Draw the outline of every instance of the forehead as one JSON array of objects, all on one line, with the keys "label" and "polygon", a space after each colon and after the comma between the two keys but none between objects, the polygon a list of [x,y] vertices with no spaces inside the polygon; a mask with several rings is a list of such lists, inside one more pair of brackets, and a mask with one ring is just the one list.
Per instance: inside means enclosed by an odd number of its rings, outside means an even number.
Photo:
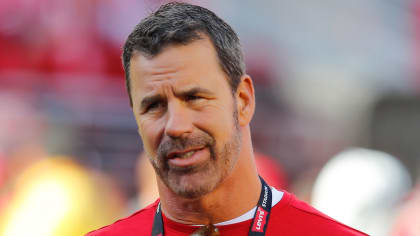
[{"label": "forehead", "polygon": [[224,86],[229,90],[228,78],[220,66],[216,51],[212,43],[206,36],[201,39],[196,40],[186,45],[171,45],[166,47],[157,55],[153,57],[146,56],[139,52],[135,53],[131,60],[130,70],[133,98],[138,98],[142,96],[142,93],[147,93],[148,91],[155,90],[164,85],[179,87],[199,86]]}]

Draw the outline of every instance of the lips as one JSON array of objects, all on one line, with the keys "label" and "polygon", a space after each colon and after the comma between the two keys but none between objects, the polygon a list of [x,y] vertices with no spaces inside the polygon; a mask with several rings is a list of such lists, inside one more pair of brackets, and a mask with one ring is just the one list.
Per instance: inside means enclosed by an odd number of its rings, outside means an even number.
[{"label": "lips", "polygon": [[170,152],[167,156],[169,165],[176,167],[186,167],[198,165],[204,162],[208,159],[209,155],[208,154],[208,148],[204,147],[199,148],[189,149],[187,150]]},{"label": "lips", "polygon": [[178,151],[172,152],[168,154],[168,159],[179,158],[187,158],[192,156],[195,152],[200,150],[204,148],[193,148],[195,149],[191,149],[183,151]]}]

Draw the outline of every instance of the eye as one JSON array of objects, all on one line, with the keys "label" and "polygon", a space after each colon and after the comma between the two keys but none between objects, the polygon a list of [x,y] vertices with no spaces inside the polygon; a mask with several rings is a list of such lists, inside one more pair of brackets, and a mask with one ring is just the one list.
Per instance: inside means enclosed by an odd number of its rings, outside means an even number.
[{"label": "eye", "polygon": [[202,97],[194,95],[187,95],[185,98],[186,101],[192,101],[197,100],[202,98]]},{"label": "eye", "polygon": [[156,102],[151,104],[147,107],[147,110],[151,110],[158,107],[160,103]]},{"label": "eye", "polygon": [[158,111],[160,109],[164,107],[164,106],[163,102],[154,102],[150,104],[146,107],[146,108],[144,112],[145,113]]}]

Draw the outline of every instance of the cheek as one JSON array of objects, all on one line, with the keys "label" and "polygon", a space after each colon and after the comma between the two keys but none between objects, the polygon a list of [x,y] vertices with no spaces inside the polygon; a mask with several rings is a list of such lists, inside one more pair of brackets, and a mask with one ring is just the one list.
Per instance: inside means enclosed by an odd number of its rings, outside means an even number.
[{"label": "cheek", "polygon": [[159,120],[155,121],[149,120],[143,120],[137,122],[139,129],[139,133],[141,137],[145,150],[151,154],[155,155],[158,146],[161,135],[161,128]]},{"label": "cheek", "polygon": [[221,144],[226,142],[229,138],[233,129],[234,123],[233,115],[231,109],[227,109],[227,107],[220,107],[217,109],[209,109],[197,115],[195,120],[196,126],[210,135],[215,139],[217,145],[221,145]]}]

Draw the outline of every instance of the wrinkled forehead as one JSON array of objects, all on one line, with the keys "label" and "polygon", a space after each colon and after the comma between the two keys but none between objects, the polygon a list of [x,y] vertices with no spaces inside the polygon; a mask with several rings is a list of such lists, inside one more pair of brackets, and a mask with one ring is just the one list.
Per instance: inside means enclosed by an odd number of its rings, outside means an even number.
[{"label": "wrinkled forehead", "polygon": [[220,66],[218,61],[216,52],[213,45],[208,38],[204,39],[198,40],[186,45],[174,45],[170,46],[154,57],[147,56],[140,52],[136,53],[132,58],[130,71],[132,83],[132,91],[134,100],[143,93],[147,93],[159,89],[172,87],[177,90],[183,87],[204,87],[208,89],[226,89],[230,92],[228,78]]},{"label": "wrinkled forehead", "polygon": [[219,74],[224,73],[218,62],[217,54],[213,45],[208,38],[203,38],[203,39],[192,42],[186,45],[172,45],[167,47],[160,53],[152,57],[141,52],[135,53],[132,58],[130,72],[132,79],[132,83],[141,83],[151,79],[155,81],[171,78],[195,76],[197,79],[204,76],[209,73],[214,74]]}]

